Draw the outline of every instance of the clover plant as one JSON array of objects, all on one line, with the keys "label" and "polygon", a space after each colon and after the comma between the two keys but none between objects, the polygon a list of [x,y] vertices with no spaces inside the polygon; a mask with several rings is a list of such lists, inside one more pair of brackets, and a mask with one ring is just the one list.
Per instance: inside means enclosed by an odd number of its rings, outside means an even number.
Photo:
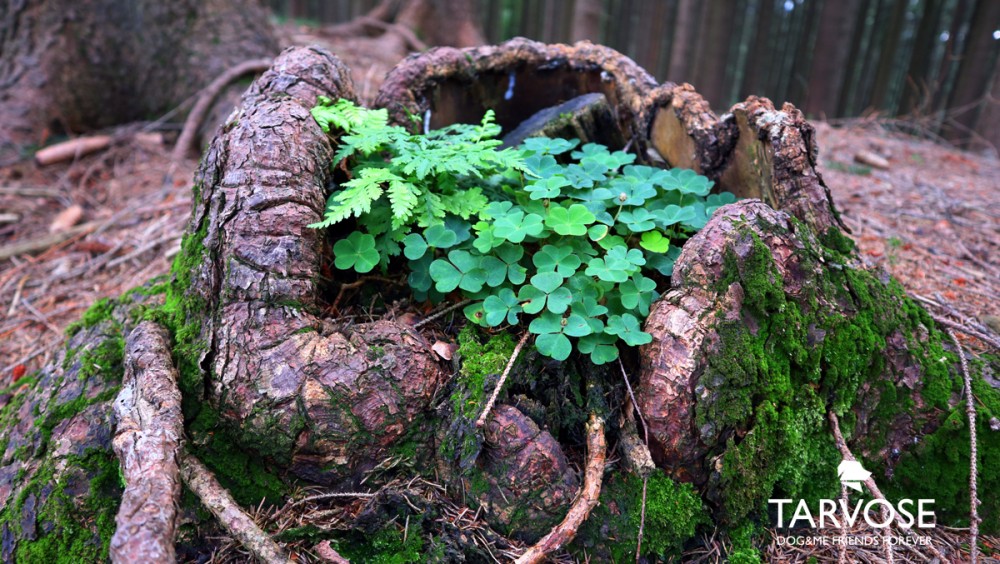
[{"label": "clover plant", "polygon": [[689,170],[659,168],[635,164],[635,155],[590,143],[581,146],[578,140],[530,138],[519,148],[501,150],[491,110],[478,125],[457,124],[421,136],[389,124],[385,110],[365,110],[345,101],[322,100],[312,113],[328,132],[331,125],[342,132],[334,165],[349,170],[352,177],[330,196],[325,219],[313,227],[326,227],[354,216],[358,229],[334,245],[335,267],[365,273],[379,266],[385,272],[391,259],[400,255],[409,268],[409,284],[417,298],[439,301],[455,291],[472,302],[463,310],[469,321],[486,327],[527,326],[541,355],[564,361],[575,349],[599,365],[617,359],[619,342],[636,347],[653,339],[640,328],[657,294],[652,272],[670,276],[680,243],[704,225],[716,207],[735,201],[733,194],[709,194],[713,182]]}]

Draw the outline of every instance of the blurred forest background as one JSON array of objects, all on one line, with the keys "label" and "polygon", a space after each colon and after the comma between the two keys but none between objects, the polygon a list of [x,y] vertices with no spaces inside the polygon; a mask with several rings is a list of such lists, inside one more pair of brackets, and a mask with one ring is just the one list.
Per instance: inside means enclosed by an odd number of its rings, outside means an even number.
[{"label": "blurred forest background", "polygon": [[[485,40],[493,44],[518,35],[550,43],[589,39],[612,47],[631,57],[660,81],[691,82],[719,113],[751,94],[792,102],[812,118],[832,119],[876,114],[892,120],[893,125],[923,136],[938,137],[970,149],[993,152],[1000,148],[1000,0],[469,0]],[[317,26],[347,22],[376,8],[379,0],[267,0],[277,17]]]}]

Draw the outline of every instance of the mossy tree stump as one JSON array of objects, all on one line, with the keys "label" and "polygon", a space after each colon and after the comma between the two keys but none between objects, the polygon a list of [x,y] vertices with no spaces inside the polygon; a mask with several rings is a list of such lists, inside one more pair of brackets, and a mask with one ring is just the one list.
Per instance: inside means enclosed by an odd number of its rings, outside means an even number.
[{"label": "mossy tree stump", "polygon": [[[169,330],[182,393],[189,452],[203,460],[245,507],[283,499],[293,481],[351,488],[389,457],[404,457],[411,473],[435,474],[456,498],[479,506],[500,534],[533,543],[563,517],[577,492],[586,415],[605,415],[611,449],[644,433],[657,468],[650,476],[644,549],[655,555],[679,548],[699,526],[713,523],[744,536],[766,520],[767,497],[836,497],[838,453],[825,419],[829,410],[841,417],[850,444],[887,490],[918,498],[933,487],[940,521],[959,524],[967,508],[968,452],[955,358],[929,316],[907,298],[898,283],[862,267],[842,230],[833,204],[817,170],[813,130],[796,109],[753,97],[718,119],[689,85],[659,84],[627,58],[600,45],[544,45],[519,39],[497,47],[434,50],[408,59],[389,75],[377,101],[401,124],[436,127],[457,121],[478,121],[486,107],[495,109],[501,125],[510,129],[536,112],[582,94],[601,93],[615,110],[617,135],[648,161],[693,168],[746,200],[722,208],[685,247],[645,326],[655,340],[626,358],[643,420],[634,415],[621,373],[572,361],[556,365],[529,355],[482,433],[472,426],[514,344],[505,335],[487,340],[469,329],[459,335],[459,369],[440,361],[420,332],[404,319],[351,320],[324,315],[335,282],[323,276],[337,232],[324,233],[305,227],[319,220],[334,179],[329,164],[335,149],[308,113],[318,96],[353,98],[349,72],[335,57],[313,48],[288,49],[249,89],[239,110],[215,137],[195,181],[195,208],[171,278],[96,305],[72,331],[62,358],[4,394],[0,501],[4,559],[67,555],[89,560],[106,556],[121,491],[117,460],[111,449],[113,400],[120,386],[126,338],[141,320],[154,320]],[[633,557],[643,479],[621,463],[606,468],[604,496],[570,549],[619,558]],[[976,363],[982,488],[998,487],[1000,440],[987,424],[1000,410],[1000,393],[981,375],[996,363]],[[183,556],[206,546],[205,534],[180,531],[178,554]],[[998,502],[988,498],[981,509],[986,531],[1000,528]],[[474,550],[452,538],[448,551]]]}]

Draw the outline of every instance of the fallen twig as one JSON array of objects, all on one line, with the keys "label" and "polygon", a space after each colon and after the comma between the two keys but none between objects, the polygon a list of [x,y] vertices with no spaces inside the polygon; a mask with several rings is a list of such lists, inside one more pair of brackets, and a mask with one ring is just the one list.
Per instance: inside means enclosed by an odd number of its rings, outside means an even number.
[{"label": "fallen twig", "polygon": [[526,331],[515,347],[509,360],[497,384],[482,413],[476,422],[476,427],[480,428],[484,426],[489,415],[511,370],[523,347],[530,336],[530,332]]},{"label": "fallen twig", "polygon": [[125,373],[122,389],[113,406],[119,422],[112,446],[120,460],[126,485],[116,519],[116,530],[110,542],[110,559],[117,563],[146,562],[171,562],[175,560],[174,540],[177,518],[177,507],[181,492],[179,470],[177,459],[183,436],[183,418],[181,410],[181,394],[177,386],[177,373],[171,359],[170,340],[166,331],[156,323],[147,321],[140,324],[130,333],[126,341]]},{"label": "fallen twig", "polygon": [[414,324],[414,329],[418,329],[423,326],[445,315],[450,312],[469,304],[471,300],[466,299],[451,305],[445,308]]},{"label": "fallen twig", "polygon": [[[845,460],[856,461],[856,459],[848,447],[840,429],[839,420],[835,413],[829,410],[828,415],[835,441],[836,446]],[[869,477],[863,483],[873,497],[887,502],[887,499],[878,487],[873,478]],[[896,521],[900,528],[908,534],[912,533],[911,529],[905,524],[901,515],[897,512],[895,515]],[[937,548],[929,544],[925,546],[931,553],[943,562],[948,561]]]},{"label": "fallen twig", "polygon": [[291,561],[285,553],[254,521],[236,502],[226,489],[222,487],[212,473],[195,456],[185,453],[180,460],[180,472],[189,489],[199,497],[202,502],[213,514],[226,530],[258,559],[267,564],[278,563],[290,563]]},{"label": "fallen twig", "polygon": [[978,560],[978,527],[980,519],[978,515],[977,460],[978,456],[976,426],[976,411],[968,365],[963,349],[954,332],[949,329],[947,332],[955,346],[960,362],[963,377],[966,400],[966,410],[969,424],[970,438],[970,477],[969,481],[970,489],[970,563],[975,564]]},{"label": "fallen twig", "polygon": [[95,135],[97,136],[80,137],[55,144],[37,151],[34,158],[38,166],[45,166],[72,159],[107,148],[112,143],[112,137],[107,135]]},{"label": "fallen twig", "polygon": [[79,235],[91,232],[101,226],[103,222],[89,222],[84,224],[75,226],[63,231],[48,234],[38,238],[14,243],[0,247],[0,261],[8,259],[15,256],[43,251]]},{"label": "fallen twig", "polygon": [[597,505],[601,489],[606,456],[606,443],[604,433],[604,420],[592,413],[587,424],[587,459],[584,477],[584,482],[579,495],[570,508],[564,520],[537,543],[529,548],[516,560],[516,564],[534,564],[543,562],[548,555],[558,550],[573,540],[579,528],[587,518],[592,509]]}]

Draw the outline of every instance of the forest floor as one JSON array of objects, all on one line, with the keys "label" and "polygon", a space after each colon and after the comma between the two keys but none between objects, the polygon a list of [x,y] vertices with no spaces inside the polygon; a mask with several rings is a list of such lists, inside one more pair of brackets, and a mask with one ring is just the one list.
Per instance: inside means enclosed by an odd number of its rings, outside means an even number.
[{"label": "forest floor", "polygon": [[[29,252],[0,260],[0,386],[48,363],[63,341],[65,328],[99,297],[114,297],[156,276],[167,275],[191,209],[191,179],[197,164],[193,158],[183,162],[165,183],[170,161],[169,133],[163,143],[154,136],[124,136],[107,150],[61,164],[41,168],[29,159],[0,169],[0,255],[12,245],[45,241],[58,217],[74,205],[83,209],[69,235]],[[839,127],[817,122],[821,172],[865,261],[889,271],[930,309],[963,325],[985,325],[1000,334],[1000,161],[995,157],[974,155],[949,146],[886,131],[878,120],[853,120]],[[402,54],[380,53],[374,45],[355,40],[332,45],[353,70],[359,97],[371,100],[384,74]],[[889,161],[885,170],[855,163],[855,154],[873,152]],[[310,38],[304,31],[290,30],[287,40],[294,43]],[[974,351],[983,351],[981,343],[970,339],[963,343]]]}]

